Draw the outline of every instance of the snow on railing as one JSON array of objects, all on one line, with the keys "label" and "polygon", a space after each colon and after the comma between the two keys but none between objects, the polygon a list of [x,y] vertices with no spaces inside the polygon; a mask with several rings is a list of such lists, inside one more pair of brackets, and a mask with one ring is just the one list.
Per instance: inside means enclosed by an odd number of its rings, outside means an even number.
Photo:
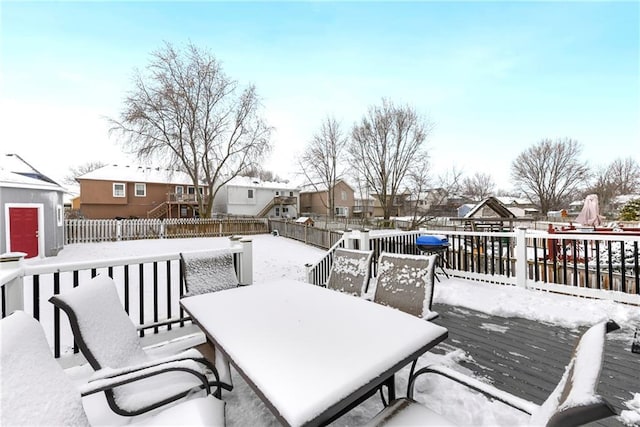
[{"label": "snow on railing", "polygon": [[[77,353],[79,349],[74,345],[72,332],[64,315],[60,316],[60,310],[48,302],[49,297],[81,284],[100,273],[105,273],[114,279],[124,307],[135,324],[140,325],[166,320],[181,320],[185,316],[179,305],[179,299],[184,294],[183,277],[179,260],[179,253],[168,253],[151,256],[135,256],[92,260],[73,263],[50,263],[39,265],[30,265],[23,260],[24,254],[5,254],[0,257],[0,279],[2,310],[2,318],[16,310],[24,310],[42,323],[49,341],[53,348],[55,357]],[[253,283],[252,243],[250,239],[233,236],[230,240],[230,249],[234,257],[234,265],[240,284],[248,285]],[[154,334],[171,330],[171,326],[151,329]],[[178,327],[184,326],[186,322],[178,322]]]}]

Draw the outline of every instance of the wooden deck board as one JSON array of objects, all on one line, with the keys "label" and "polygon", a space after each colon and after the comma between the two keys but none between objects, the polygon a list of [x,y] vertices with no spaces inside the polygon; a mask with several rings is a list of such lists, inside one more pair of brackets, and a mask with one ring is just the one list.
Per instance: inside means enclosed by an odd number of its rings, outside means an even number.
[{"label": "wooden deck board", "polygon": [[[433,322],[449,328],[449,337],[445,343],[435,348],[436,352],[450,351],[452,347],[462,349],[473,358],[473,362],[462,362],[462,365],[470,369],[480,376],[489,378],[496,387],[539,404],[549,395],[561,377],[579,335],[585,328],[577,331],[521,318],[508,318],[493,316],[467,309],[438,304],[434,304],[433,309],[441,315]],[[631,353],[632,331],[619,330],[608,334],[603,368],[598,392],[612,404],[618,412],[626,409],[622,403],[632,398],[632,394],[640,391],[640,354]],[[613,417],[592,425],[617,426],[623,425]]]}]

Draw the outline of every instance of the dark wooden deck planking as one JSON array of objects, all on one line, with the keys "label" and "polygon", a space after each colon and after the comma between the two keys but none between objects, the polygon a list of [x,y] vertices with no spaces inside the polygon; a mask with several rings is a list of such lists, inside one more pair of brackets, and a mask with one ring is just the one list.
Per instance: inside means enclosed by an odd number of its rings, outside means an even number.
[{"label": "dark wooden deck planking", "polygon": [[[469,309],[438,304],[434,304],[433,308],[441,316],[433,322],[449,329],[449,339],[432,351],[445,352],[458,347],[473,357],[473,362],[462,362],[462,365],[474,371],[477,375],[489,378],[496,387],[541,405],[555,387],[563,373],[579,334],[587,328],[573,330],[521,318],[508,318],[492,316]],[[603,368],[598,392],[612,404],[618,412],[627,409],[622,403],[632,398],[632,394],[640,391],[640,355],[630,352],[634,331],[621,329],[608,334]],[[592,424],[606,426],[622,426],[614,417]]]}]

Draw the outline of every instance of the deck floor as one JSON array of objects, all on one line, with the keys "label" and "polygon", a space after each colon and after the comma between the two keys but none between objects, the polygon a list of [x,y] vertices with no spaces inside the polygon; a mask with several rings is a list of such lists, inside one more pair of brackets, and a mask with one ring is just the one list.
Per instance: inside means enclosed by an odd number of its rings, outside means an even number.
[{"label": "deck floor", "polygon": [[[574,330],[520,318],[508,318],[493,316],[463,308],[434,304],[433,309],[441,315],[434,322],[449,329],[449,338],[432,351],[443,352],[456,348],[462,349],[473,358],[473,362],[463,362],[462,365],[472,370],[479,376],[490,378],[492,383],[499,388],[539,404],[543,402],[554,388],[562,375],[578,337],[586,328]],[[608,334],[607,338],[605,358],[598,392],[612,404],[618,412],[626,409],[622,403],[632,398],[633,393],[640,392],[640,354],[631,353],[633,331],[621,329]],[[617,426],[623,425],[613,417],[592,425]]]}]

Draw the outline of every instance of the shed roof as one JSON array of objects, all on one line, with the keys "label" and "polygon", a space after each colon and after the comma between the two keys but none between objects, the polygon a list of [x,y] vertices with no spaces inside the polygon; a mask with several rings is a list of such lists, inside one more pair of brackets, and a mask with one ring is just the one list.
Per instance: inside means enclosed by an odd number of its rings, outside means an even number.
[{"label": "shed roof", "polygon": [[496,213],[499,218],[515,218],[516,216],[496,198],[491,196],[485,199],[480,202],[465,215],[464,218],[473,218],[482,208],[487,207]]},{"label": "shed roof", "polygon": [[254,177],[237,176],[230,180],[226,185],[231,186],[253,188],[261,188],[277,190],[295,191],[299,191],[299,188],[295,185],[289,183],[283,182],[263,181],[258,178]]}]

